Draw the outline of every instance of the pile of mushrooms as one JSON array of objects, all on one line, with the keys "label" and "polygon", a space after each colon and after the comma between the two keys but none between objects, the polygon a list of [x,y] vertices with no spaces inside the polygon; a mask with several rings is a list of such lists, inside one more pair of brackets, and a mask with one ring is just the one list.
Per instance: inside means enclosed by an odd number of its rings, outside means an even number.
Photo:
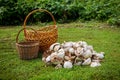
[{"label": "pile of mushrooms", "polygon": [[43,60],[46,64],[47,65],[54,65],[56,69],[64,67],[65,68],[72,68],[74,64],[75,65],[82,66],[86,65],[90,65],[90,67],[94,67],[101,66],[100,62],[103,60],[104,56],[104,52],[100,52],[98,53],[94,50],[92,45],[88,45],[87,42],[83,41],[74,42],[70,41],[72,42],[65,42],[61,44],[59,43],[55,43],[50,46],[49,50],[47,50],[43,53],[42,58],[42,62]]}]

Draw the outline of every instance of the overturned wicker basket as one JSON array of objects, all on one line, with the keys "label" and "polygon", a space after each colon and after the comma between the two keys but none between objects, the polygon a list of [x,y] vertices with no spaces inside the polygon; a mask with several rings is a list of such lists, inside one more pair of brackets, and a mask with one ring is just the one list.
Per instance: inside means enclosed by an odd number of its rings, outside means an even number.
[{"label": "overturned wicker basket", "polygon": [[48,49],[50,45],[56,42],[58,37],[58,32],[56,24],[56,22],[53,15],[48,11],[43,9],[36,9],[38,10],[34,10],[27,15],[24,21],[23,27],[26,28],[26,22],[30,15],[38,11],[47,12],[49,15],[50,13],[50,17],[51,16],[54,23],[54,25],[52,25],[40,28],[41,29],[36,30],[38,35],[37,36],[33,35],[36,33],[30,30],[25,30],[27,29],[24,30],[25,38],[27,41],[37,41],[35,40],[39,41],[39,45],[40,49],[39,47],[40,51],[44,51]]},{"label": "overturned wicker basket", "polygon": [[[25,59],[23,60],[36,58],[38,57],[39,46],[39,42],[35,41],[30,41],[18,42],[18,38],[21,31],[25,29],[24,27],[23,29],[21,29],[18,33],[16,37],[16,47],[19,54],[20,59]],[[35,30],[31,28],[31,29],[35,31]],[[37,35],[37,34],[36,33],[36,35]]]}]

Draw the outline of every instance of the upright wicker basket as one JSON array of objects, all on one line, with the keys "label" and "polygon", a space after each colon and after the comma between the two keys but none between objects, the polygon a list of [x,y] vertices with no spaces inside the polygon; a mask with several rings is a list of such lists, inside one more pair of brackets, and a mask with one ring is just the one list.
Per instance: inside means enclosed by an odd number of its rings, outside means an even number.
[{"label": "upright wicker basket", "polygon": [[49,14],[51,16],[54,23],[54,25],[52,25],[40,28],[41,29],[36,30],[38,35],[37,36],[33,35],[36,33],[30,30],[26,30],[25,28],[24,32],[25,38],[27,41],[37,41],[35,40],[39,41],[39,49],[40,51],[44,51],[48,49],[50,45],[56,42],[58,37],[58,32],[56,24],[56,22],[53,15],[48,11],[43,9],[36,9],[38,10],[34,10],[27,15],[24,21],[23,27],[26,28],[26,24],[27,20],[31,14],[32,14],[39,11],[45,12]]},{"label": "upright wicker basket", "polygon": [[[36,58],[38,57],[39,46],[39,42],[35,41],[30,41],[18,42],[18,38],[21,31],[25,29],[24,27],[23,29],[21,29],[18,33],[16,37],[16,47],[19,54],[20,59],[25,59],[23,60]],[[35,31],[35,30],[31,28],[31,29]],[[37,35],[37,34],[36,33],[36,35]]]}]

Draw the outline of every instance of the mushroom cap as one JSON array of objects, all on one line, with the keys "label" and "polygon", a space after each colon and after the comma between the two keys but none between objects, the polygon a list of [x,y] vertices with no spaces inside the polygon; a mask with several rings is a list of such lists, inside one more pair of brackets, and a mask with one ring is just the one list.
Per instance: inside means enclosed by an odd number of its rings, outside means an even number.
[{"label": "mushroom cap", "polygon": [[91,49],[89,50],[93,51],[93,46],[91,45],[89,45],[88,44],[87,49]]},{"label": "mushroom cap", "polygon": [[74,54],[75,52],[76,51],[72,48],[69,48],[68,52],[69,50],[69,53]]},{"label": "mushroom cap", "polygon": [[66,42],[62,44],[63,49],[64,48],[68,47],[72,47],[73,46],[73,42]]},{"label": "mushroom cap", "polygon": [[83,45],[87,45],[87,42],[83,41],[80,43]]},{"label": "mushroom cap", "polygon": [[63,58],[67,61],[71,60],[72,59],[68,56],[66,56]]},{"label": "mushroom cap", "polygon": [[61,64],[63,61],[63,59],[57,56],[55,56],[51,58],[51,63],[57,65],[57,64]]},{"label": "mushroom cap", "polygon": [[75,60],[77,62],[82,61],[82,59],[80,57],[76,57]]},{"label": "mushroom cap", "polygon": [[58,64],[54,67],[57,69],[62,68],[62,65],[60,64]]},{"label": "mushroom cap", "polygon": [[75,63],[74,64],[74,65],[78,65],[78,66],[82,64],[82,61],[80,61]]},{"label": "mushroom cap", "polygon": [[55,45],[53,49],[54,51],[58,51],[61,47],[60,45]]},{"label": "mushroom cap", "polygon": [[73,47],[75,48],[80,47],[80,44],[76,42],[77,43],[74,43]]},{"label": "mushroom cap", "polygon": [[64,58],[65,54],[65,51],[62,49],[60,49],[57,54],[58,57],[63,58]]},{"label": "mushroom cap", "polygon": [[89,58],[85,60],[82,64],[83,65],[89,65],[91,62],[91,58]]},{"label": "mushroom cap", "polygon": [[51,60],[51,56],[48,56],[45,61],[48,62],[52,61]]},{"label": "mushroom cap", "polygon": [[100,66],[102,65],[98,62],[91,62],[90,68],[91,67],[95,67]]},{"label": "mushroom cap", "polygon": [[82,55],[84,58],[88,58],[92,57],[92,54],[91,49],[90,51],[89,49],[85,51]]},{"label": "mushroom cap", "polygon": [[50,57],[51,55],[51,58],[55,56],[57,56],[58,53],[56,52],[52,52],[54,53],[51,53]]},{"label": "mushroom cap", "polygon": [[80,47],[79,47],[76,49],[77,53],[81,54],[79,55],[83,54],[84,50],[84,48]]},{"label": "mushroom cap", "polygon": [[72,48],[70,47],[65,47],[67,48],[63,48],[65,52],[69,52],[69,48]]},{"label": "mushroom cap", "polygon": [[53,43],[49,48],[50,51],[54,50],[54,46],[56,45],[60,45],[60,43]]},{"label": "mushroom cap", "polygon": [[65,61],[63,67],[66,68],[72,68],[73,67],[72,62],[68,61]]},{"label": "mushroom cap", "polygon": [[79,57],[81,54],[79,54],[75,49],[75,56]]},{"label": "mushroom cap", "polygon": [[103,59],[104,58],[104,54],[97,54],[95,55],[99,58],[97,59]]}]

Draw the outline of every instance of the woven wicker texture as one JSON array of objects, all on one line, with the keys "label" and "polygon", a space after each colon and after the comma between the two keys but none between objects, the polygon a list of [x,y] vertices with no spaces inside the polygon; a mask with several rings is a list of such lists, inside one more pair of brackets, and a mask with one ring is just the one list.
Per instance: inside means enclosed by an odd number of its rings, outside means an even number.
[{"label": "woven wicker texture", "polygon": [[36,9],[38,10],[34,10],[27,15],[24,21],[24,23],[23,27],[26,28],[26,24],[27,20],[30,16],[32,14],[39,11],[41,12],[45,12],[49,14],[51,15],[49,16],[51,16],[54,23],[54,25],[50,25],[50,26],[43,27],[37,30],[36,31],[38,35],[36,36],[35,37],[35,32],[30,30],[25,30],[27,29],[24,30],[25,38],[27,41],[39,41],[39,45],[40,49],[39,47],[40,51],[44,51],[48,49],[50,45],[56,42],[58,37],[58,32],[56,24],[56,22],[53,15],[48,11],[43,9]]},{"label": "woven wicker texture", "polygon": [[[22,42],[18,42],[18,38],[21,31],[25,29],[24,28],[20,30],[17,35],[16,40],[16,47],[19,54],[20,59],[25,59],[23,60],[36,58],[38,57],[39,46],[39,42],[35,41],[28,41]],[[35,29],[30,28],[33,30]],[[37,35],[37,34],[36,33],[36,35]]]}]

